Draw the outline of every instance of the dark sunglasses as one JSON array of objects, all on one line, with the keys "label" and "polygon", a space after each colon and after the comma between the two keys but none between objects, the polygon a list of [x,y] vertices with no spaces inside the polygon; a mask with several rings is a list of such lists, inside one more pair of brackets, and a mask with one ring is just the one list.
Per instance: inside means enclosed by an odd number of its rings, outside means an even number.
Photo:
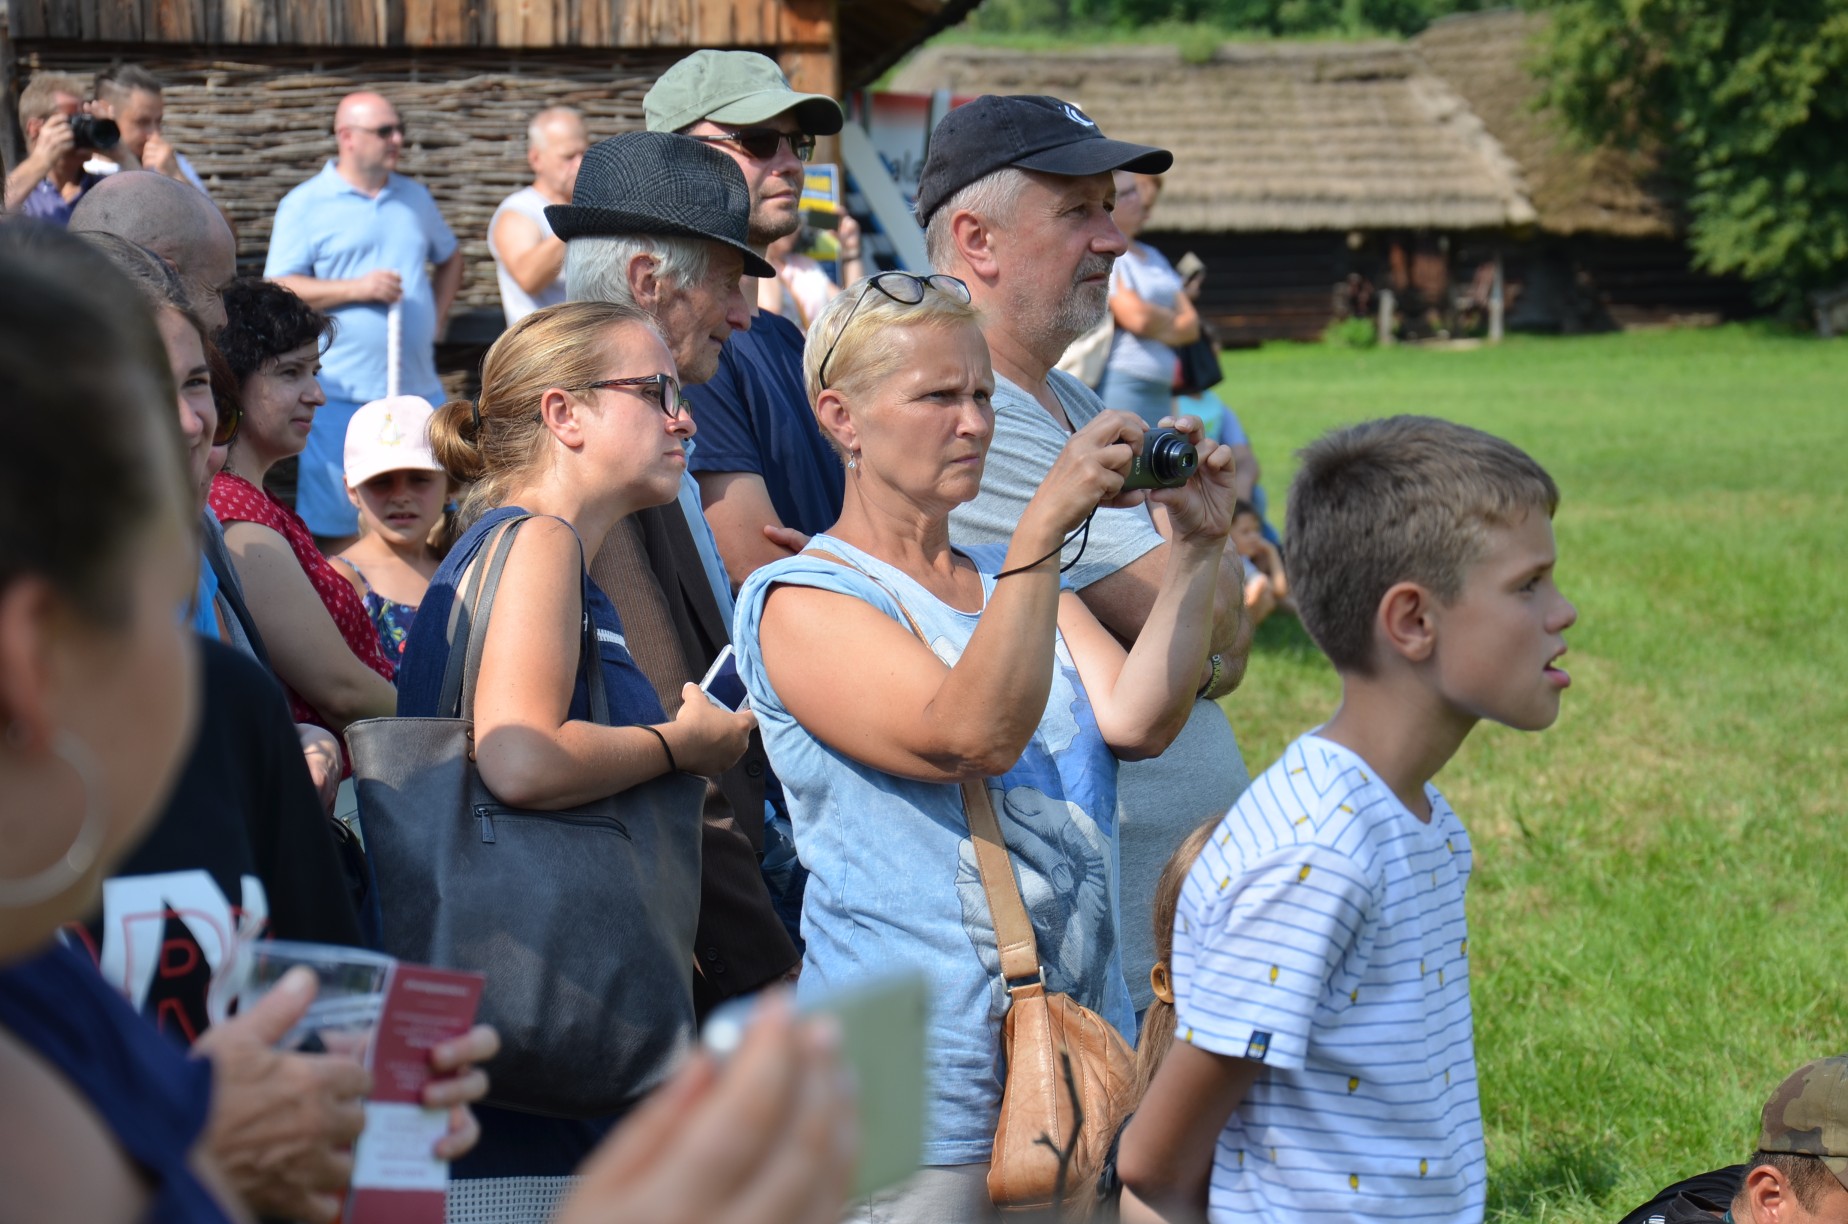
[{"label": "dark sunglasses", "polygon": [[402,136],[406,135],[406,130],[404,124],[400,123],[379,126],[378,128],[349,125],[347,130],[353,130],[369,133],[380,139],[388,139],[394,134]]},{"label": "dark sunglasses", "polygon": [[236,437],[241,426],[242,414],[241,404],[229,397],[215,397],[217,410],[217,422],[212,444],[216,447],[228,446]]},{"label": "dark sunglasses", "polygon": [[966,304],[971,300],[970,290],[963,281],[947,274],[932,274],[921,276],[905,271],[890,271],[876,274],[867,279],[837,328],[818,370],[820,389],[828,389],[827,370],[832,356],[854,315],[871,290],[875,289],[891,300],[903,305],[913,305],[922,302],[928,290],[935,290]]},{"label": "dark sunglasses", "polygon": [[735,144],[751,157],[760,161],[767,161],[775,157],[780,143],[787,141],[791,151],[801,162],[809,162],[817,144],[816,136],[804,133],[788,133],[768,128],[753,128],[717,135],[700,135],[693,138],[702,142]]},{"label": "dark sunglasses", "polygon": [[678,382],[673,376],[663,373],[651,375],[603,380],[564,390],[587,391],[603,389],[624,390],[637,395],[671,419],[678,419],[684,415],[687,404]]}]

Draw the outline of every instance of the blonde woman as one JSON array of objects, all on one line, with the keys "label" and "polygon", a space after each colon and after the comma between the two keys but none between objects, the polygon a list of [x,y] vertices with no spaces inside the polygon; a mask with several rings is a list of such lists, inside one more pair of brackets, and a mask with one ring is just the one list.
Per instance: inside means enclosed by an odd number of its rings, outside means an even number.
[{"label": "blonde woman", "polygon": [[1197,421],[1184,421],[1201,453],[1197,478],[1156,494],[1176,528],[1168,570],[1147,626],[1128,654],[1059,580],[1059,545],[1101,504],[1115,504],[1146,426],[1131,414],[1107,411],[1075,434],[1023,515],[1010,545],[957,549],[949,537],[949,511],[977,495],[993,423],[990,357],[963,281],[885,272],[855,285],[828,306],[810,332],[804,367],[819,424],[849,470],[842,517],[804,553],[760,568],[741,589],[734,640],[772,763],[787,792],[799,855],[810,872],[801,920],[807,943],[798,993],[810,998],[908,966],[926,974],[933,996],[924,1169],[907,1187],[873,1205],[871,1219],[943,1224],[990,1218],[985,1178],[998,1115],[1000,1028],[1007,997],[959,789],[962,779],[986,778],[1038,941],[1048,991],[1067,992],[1133,1037],[1134,1018],[1115,943],[1116,759],[1157,755],[1182,727],[1200,681],[1217,572],[1233,502],[1229,451],[1201,439]]},{"label": "blonde woman", "polygon": [[[722,710],[693,692],[670,721],[649,682],[628,652],[617,612],[584,566],[623,515],[676,498],[694,425],[684,409],[673,358],[647,316],[627,305],[576,301],[525,316],[498,340],[485,358],[480,400],[448,402],[429,423],[432,452],[451,478],[470,484],[459,514],[466,528],[432,579],[410,633],[399,678],[399,715],[437,716],[448,653],[448,612],[484,545],[507,520],[530,513],[505,564],[482,649],[473,716],[479,777],[500,800],[515,807],[557,810],[591,803],[672,771],[719,774],[742,755],[755,718]],[[546,1180],[544,1194],[555,1195],[608,1125],[483,1109],[483,1145],[456,1166],[459,1180],[518,1177]],[[593,722],[579,657],[583,615],[594,623],[611,723]],[[683,1023],[690,1034],[693,1014],[689,979]],[[699,813],[690,810],[686,834],[698,838]]]}]

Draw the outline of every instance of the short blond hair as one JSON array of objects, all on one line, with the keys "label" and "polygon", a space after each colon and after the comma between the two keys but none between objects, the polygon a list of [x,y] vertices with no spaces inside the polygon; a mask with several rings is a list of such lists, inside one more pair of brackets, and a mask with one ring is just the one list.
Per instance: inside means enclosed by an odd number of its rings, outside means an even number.
[{"label": "short blond hair", "polygon": [[33,119],[44,120],[59,112],[55,97],[59,94],[67,94],[81,102],[87,95],[86,83],[71,75],[41,72],[33,75],[21,94],[18,106],[18,117],[21,127]]},{"label": "short blond hair", "polygon": [[1370,421],[1327,433],[1300,451],[1301,466],[1289,492],[1286,537],[1286,568],[1302,624],[1340,672],[1373,674],[1373,625],[1384,593],[1400,582],[1417,582],[1447,604],[1460,597],[1468,569],[1482,558],[1490,527],[1509,526],[1536,511],[1552,517],[1560,498],[1556,483],[1534,459],[1512,443],[1479,430],[1435,418],[1405,415]]},{"label": "short blond hair", "polygon": [[830,387],[861,394],[896,371],[900,360],[889,345],[878,343],[878,337],[890,328],[928,326],[946,328],[960,324],[979,325],[982,314],[970,303],[926,284],[921,302],[907,304],[895,300],[873,286],[870,277],[861,279],[831,301],[809,327],[804,354],[805,385],[812,408],[822,392],[821,368],[825,360]]}]

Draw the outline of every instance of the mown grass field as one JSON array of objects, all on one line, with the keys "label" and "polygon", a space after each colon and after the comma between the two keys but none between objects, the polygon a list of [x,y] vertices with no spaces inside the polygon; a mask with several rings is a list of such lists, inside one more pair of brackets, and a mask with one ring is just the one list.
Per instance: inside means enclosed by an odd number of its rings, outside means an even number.
[{"label": "mown grass field", "polygon": [[[1566,339],[1516,338],[1497,349],[1351,351],[1290,345],[1228,355],[1222,392],[1253,436],[1279,527],[1295,449],[1330,426],[1405,410],[1440,415],[1505,435],[1535,454],[1561,485],[1559,582],[1580,610],[1565,664],[1575,678],[1558,725],[1539,736],[1482,726],[1438,780],[1474,836],[1478,863],[1469,902],[1478,1050],[1489,1151],[1491,1221],[1611,1222],[1671,1180],[1740,1160],[1751,1150],[1760,1105],[1778,1080],[1802,1061],[1848,1047],[1848,345],[1735,327]],[[1245,684],[1227,703],[1254,773],[1333,708],[1338,682],[1295,622],[1273,621],[1262,629]]]}]

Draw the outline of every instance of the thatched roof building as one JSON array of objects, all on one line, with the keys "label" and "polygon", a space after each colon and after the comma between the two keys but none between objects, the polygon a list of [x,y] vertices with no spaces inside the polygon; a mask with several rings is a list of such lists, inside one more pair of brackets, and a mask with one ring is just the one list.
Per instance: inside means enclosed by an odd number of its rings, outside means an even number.
[{"label": "thatched roof building", "polygon": [[1536,218],[1518,169],[1459,95],[1425,67],[1411,46],[1384,41],[1232,44],[1220,48],[1208,63],[1186,63],[1173,47],[1139,47],[1033,54],[974,47],[928,48],[900,72],[893,86],[897,90],[1051,94],[1077,103],[1112,137],[1160,145],[1176,152],[1151,231],[1281,232],[1416,229],[1449,231],[1523,226]]},{"label": "thatched roof building", "polygon": [[1467,103],[1493,137],[1520,168],[1542,232],[1560,235],[1597,235],[1628,238],[1673,238],[1681,232],[1673,197],[1656,178],[1654,161],[1641,153],[1608,147],[1585,149],[1562,131],[1557,115],[1540,107],[1541,84],[1532,67],[1548,22],[1544,14],[1504,10],[1451,16],[1432,24],[1413,44],[1420,59]]}]

